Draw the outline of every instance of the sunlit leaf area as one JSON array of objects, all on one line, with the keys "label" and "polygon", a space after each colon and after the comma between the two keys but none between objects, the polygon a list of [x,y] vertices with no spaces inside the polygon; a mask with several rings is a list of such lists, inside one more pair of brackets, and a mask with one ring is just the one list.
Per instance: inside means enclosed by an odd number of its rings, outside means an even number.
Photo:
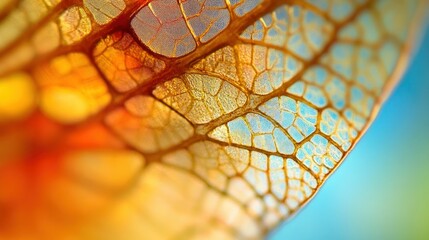
[{"label": "sunlit leaf area", "polygon": [[[426,136],[429,132],[429,72],[427,66],[429,58],[429,28],[426,27],[424,38],[411,59],[408,69],[395,90],[384,105],[378,116],[366,134],[338,170],[326,183],[317,195],[297,216],[286,222],[269,235],[272,240],[292,239],[309,240],[313,239],[354,240],[364,239],[369,240],[392,240],[411,239],[420,240],[429,239],[429,209],[426,205],[429,201],[429,180],[428,176],[429,166],[429,140]],[[315,231],[305,231],[309,228]]]},{"label": "sunlit leaf area", "polygon": [[[404,168],[404,173],[391,166],[389,171],[397,173],[392,181],[383,180],[389,161],[428,166],[423,160],[412,163],[410,158],[420,159],[411,149],[425,143],[417,138],[425,128],[418,125],[426,115],[416,115],[427,106],[427,84],[410,89],[405,100],[396,100],[402,86],[426,75],[413,76],[411,59],[428,58],[427,54],[421,57],[419,43],[425,29],[428,1],[421,0],[0,0],[0,239],[59,240],[174,239],[317,239],[352,238],[342,233],[354,223],[346,220],[329,235],[311,226],[316,220],[322,224],[342,219],[338,210],[351,211],[359,208],[363,218],[382,220],[380,211],[386,213],[386,218],[401,218],[407,214],[392,215],[388,212],[406,213],[395,194],[391,193],[397,204],[383,205],[366,198],[351,197],[362,191],[378,200],[392,188],[415,197],[416,206],[424,206],[419,198],[424,190],[412,181],[416,194],[407,187],[407,174],[412,175],[413,169]],[[411,224],[408,236],[424,237],[424,226]],[[374,232],[356,239],[397,239]],[[390,102],[389,97],[408,69],[409,73]],[[381,112],[381,121],[376,119],[385,102],[388,107]],[[336,170],[350,154],[350,158],[335,175]],[[332,187],[338,195],[326,197]],[[375,184],[377,177],[386,182]],[[321,211],[312,213],[312,205]],[[386,226],[396,227],[386,220]],[[365,134],[375,119],[374,126]],[[340,179],[363,179],[344,181]]]}]

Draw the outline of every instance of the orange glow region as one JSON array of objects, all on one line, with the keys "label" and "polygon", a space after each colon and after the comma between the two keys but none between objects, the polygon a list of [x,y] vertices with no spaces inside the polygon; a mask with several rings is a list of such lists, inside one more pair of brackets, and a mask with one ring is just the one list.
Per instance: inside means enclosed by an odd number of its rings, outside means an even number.
[{"label": "orange glow region", "polygon": [[405,67],[427,2],[423,0],[180,0],[1,0],[0,7],[0,238],[13,240],[80,239],[260,239],[303,207],[341,163],[367,129]]}]

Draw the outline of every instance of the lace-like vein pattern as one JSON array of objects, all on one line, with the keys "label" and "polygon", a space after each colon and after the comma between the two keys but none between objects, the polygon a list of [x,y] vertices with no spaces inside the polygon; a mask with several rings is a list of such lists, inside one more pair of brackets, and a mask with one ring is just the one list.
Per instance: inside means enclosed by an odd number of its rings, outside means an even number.
[{"label": "lace-like vein pattern", "polygon": [[421,12],[428,4],[423,0],[315,0],[301,1],[279,0],[107,0],[7,0],[0,3],[0,141],[0,239],[258,239],[264,237],[276,226],[302,208],[315,194],[327,178],[341,163],[372,121],[384,99],[399,78],[411,48]]}]

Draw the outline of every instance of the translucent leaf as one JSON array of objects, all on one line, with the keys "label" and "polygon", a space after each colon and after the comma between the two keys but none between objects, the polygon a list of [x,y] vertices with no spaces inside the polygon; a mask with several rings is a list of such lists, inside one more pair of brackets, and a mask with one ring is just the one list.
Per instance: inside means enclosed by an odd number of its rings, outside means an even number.
[{"label": "translucent leaf", "polygon": [[190,0],[184,1],[162,0],[89,0],[77,1],[43,0],[7,0],[0,4],[0,142],[0,239],[256,239],[264,237],[280,223],[298,211],[315,195],[327,178],[342,162],[369,126],[406,65],[427,4],[425,0],[319,0],[297,1],[275,0]]}]

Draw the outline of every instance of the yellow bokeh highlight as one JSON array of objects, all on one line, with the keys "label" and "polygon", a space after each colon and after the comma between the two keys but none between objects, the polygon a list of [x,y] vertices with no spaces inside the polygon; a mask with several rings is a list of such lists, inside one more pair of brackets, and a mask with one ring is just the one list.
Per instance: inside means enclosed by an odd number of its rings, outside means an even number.
[{"label": "yellow bokeh highlight", "polygon": [[22,73],[17,73],[0,79],[0,122],[7,120],[13,120],[21,118],[25,116],[34,108],[36,101],[36,90],[33,81],[30,76]]},{"label": "yellow bokeh highlight", "polygon": [[74,89],[65,87],[51,87],[42,91],[41,100],[41,108],[44,113],[50,117],[60,122],[67,124],[71,124],[79,122],[87,118],[91,114],[90,107],[88,104],[88,101],[84,95],[78,91]]},{"label": "yellow bokeh highlight", "polygon": [[66,55],[57,57],[47,63],[36,68],[34,72],[34,76],[37,83],[41,89],[41,108],[44,113],[60,123],[71,124],[77,123],[96,113],[106,106],[110,101],[111,97],[105,83],[92,65],[90,61],[84,54],[78,53],[73,53]]},{"label": "yellow bokeh highlight", "polygon": [[134,151],[124,150],[116,150],[103,149],[99,150],[93,150],[79,151],[69,155],[66,159],[65,164],[65,169],[76,177],[84,180],[104,189],[117,190],[128,185],[132,179],[138,172],[144,164],[144,159],[142,155]]}]

